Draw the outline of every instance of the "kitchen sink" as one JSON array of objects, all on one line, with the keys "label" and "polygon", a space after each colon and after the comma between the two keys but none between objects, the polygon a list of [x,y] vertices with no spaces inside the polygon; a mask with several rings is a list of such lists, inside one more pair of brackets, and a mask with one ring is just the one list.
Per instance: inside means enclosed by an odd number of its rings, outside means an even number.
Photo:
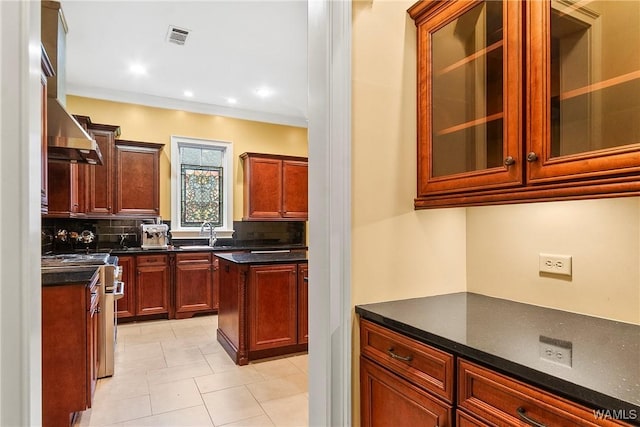
[{"label": "kitchen sink", "polygon": [[206,245],[188,245],[184,246],[179,246],[178,249],[189,250],[204,250],[213,249],[213,247]]}]

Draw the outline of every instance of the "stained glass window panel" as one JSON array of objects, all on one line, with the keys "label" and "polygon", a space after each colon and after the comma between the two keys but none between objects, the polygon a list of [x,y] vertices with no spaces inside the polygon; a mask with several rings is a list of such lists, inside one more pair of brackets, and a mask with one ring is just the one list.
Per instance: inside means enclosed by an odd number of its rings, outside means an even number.
[{"label": "stained glass window panel", "polygon": [[222,166],[222,150],[204,149],[202,151],[201,164],[204,166]]},{"label": "stained glass window panel", "polygon": [[180,158],[182,164],[197,165],[201,165],[201,148],[184,146],[180,148]]},{"label": "stained glass window panel", "polygon": [[211,222],[214,226],[222,226],[222,190],[223,180],[222,167],[198,166],[181,164],[181,200],[182,204],[181,215],[181,227],[199,227],[203,222],[207,221]]}]

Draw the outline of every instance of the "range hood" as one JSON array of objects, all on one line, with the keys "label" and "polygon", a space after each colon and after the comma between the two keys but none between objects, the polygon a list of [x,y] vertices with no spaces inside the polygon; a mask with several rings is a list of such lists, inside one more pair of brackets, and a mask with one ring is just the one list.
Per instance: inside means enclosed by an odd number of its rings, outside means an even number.
[{"label": "range hood", "polygon": [[66,161],[102,165],[102,156],[97,144],[78,122],[67,112],[57,99],[53,98],[47,98],[47,123],[48,145],[48,159],[56,161]]},{"label": "range hood", "polygon": [[47,56],[51,63],[55,75],[47,80],[47,122],[48,144],[48,159],[54,161],[61,161],[94,164],[102,165],[102,157],[98,145],[72,115],[67,112],[64,105],[66,98],[65,87],[66,83],[65,62],[65,49],[67,25],[59,2],[45,0],[41,1],[41,38]]}]

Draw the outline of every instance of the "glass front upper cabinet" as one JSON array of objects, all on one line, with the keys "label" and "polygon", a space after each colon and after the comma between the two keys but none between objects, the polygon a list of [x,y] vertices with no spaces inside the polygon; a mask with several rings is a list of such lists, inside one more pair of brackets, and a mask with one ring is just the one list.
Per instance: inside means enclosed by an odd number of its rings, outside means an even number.
[{"label": "glass front upper cabinet", "polygon": [[529,150],[537,160],[531,162],[528,175],[530,182],[551,181],[563,176],[596,176],[613,171],[622,173],[640,170],[640,38],[640,2],[625,0],[600,0],[590,1],[555,0],[548,2],[535,1],[528,4],[531,27],[528,41],[531,66],[529,70],[531,108],[529,118],[531,122]]},{"label": "glass front upper cabinet", "polygon": [[477,205],[640,195],[640,0],[422,0],[408,10],[417,27],[418,127],[418,166],[416,208]]},{"label": "glass front upper cabinet", "polygon": [[519,156],[521,139],[520,123],[521,101],[520,91],[521,77],[521,51],[520,47],[521,13],[520,3],[512,1],[460,1],[434,4],[435,9],[423,22],[418,21],[419,104],[427,107],[419,109],[418,123],[419,153],[419,195],[452,190],[458,188],[518,186],[522,181],[521,166],[514,160]]}]

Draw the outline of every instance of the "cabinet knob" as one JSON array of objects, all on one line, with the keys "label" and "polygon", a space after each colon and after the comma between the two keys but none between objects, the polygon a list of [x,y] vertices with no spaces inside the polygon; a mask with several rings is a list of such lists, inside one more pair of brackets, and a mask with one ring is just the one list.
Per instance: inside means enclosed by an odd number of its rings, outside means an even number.
[{"label": "cabinet knob", "polygon": [[505,158],[504,163],[505,166],[510,166],[514,164],[515,164],[515,159],[511,156],[509,156]]},{"label": "cabinet knob", "polygon": [[534,152],[529,152],[526,158],[528,162],[533,162],[538,160],[538,155]]}]

